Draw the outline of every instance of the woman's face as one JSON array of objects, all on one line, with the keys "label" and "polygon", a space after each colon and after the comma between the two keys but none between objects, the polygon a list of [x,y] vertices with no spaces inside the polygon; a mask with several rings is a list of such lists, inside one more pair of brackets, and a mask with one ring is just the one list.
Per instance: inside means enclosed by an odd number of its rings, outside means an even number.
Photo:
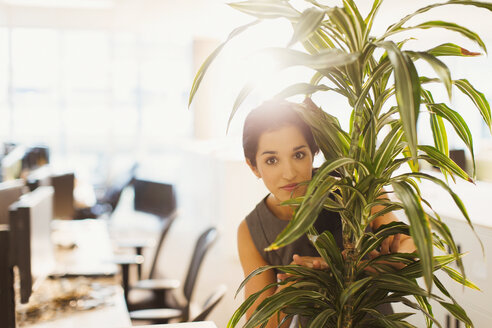
[{"label": "woman's face", "polygon": [[254,167],[247,161],[256,176],[262,179],[265,185],[274,196],[280,202],[296,197],[304,195],[307,185],[297,186],[300,183],[312,179],[312,171],[313,155],[306,140],[303,135],[297,127],[293,125],[288,125],[275,130],[266,132],[261,135],[258,142],[258,150],[256,156],[256,167]]}]

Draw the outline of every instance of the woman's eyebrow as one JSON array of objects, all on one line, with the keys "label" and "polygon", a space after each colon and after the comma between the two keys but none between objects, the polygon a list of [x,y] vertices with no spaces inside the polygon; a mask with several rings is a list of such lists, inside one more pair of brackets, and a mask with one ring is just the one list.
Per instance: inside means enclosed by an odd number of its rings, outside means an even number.
[{"label": "woman's eyebrow", "polygon": [[[270,155],[272,154],[275,155],[279,153],[276,151],[269,150],[262,152],[260,155],[260,156],[265,155]],[[296,147],[295,148],[294,146],[293,151],[296,151],[303,148],[307,148],[307,146],[305,145],[301,145]]]},{"label": "woman's eyebrow", "polygon": [[273,154],[274,155],[278,153],[279,152],[274,151],[270,151],[269,150],[262,152],[260,156],[263,155]]}]

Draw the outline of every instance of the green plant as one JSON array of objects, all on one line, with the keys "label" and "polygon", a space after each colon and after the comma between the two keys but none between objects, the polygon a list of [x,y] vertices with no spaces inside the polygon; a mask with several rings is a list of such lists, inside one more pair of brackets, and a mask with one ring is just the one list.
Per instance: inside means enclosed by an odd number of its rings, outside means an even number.
[{"label": "green plant", "polygon": [[[486,53],[486,46],[478,35],[466,28],[453,23],[435,20],[407,26],[414,17],[435,8],[450,5],[467,5],[492,10],[492,3],[463,0],[451,0],[426,6],[390,25],[381,37],[371,36],[371,29],[382,0],[374,0],[370,12],[364,18],[354,0],[342,0],[342,7],[326,6],[314,0],[304,0],[310,7],[300,12],[287,0],[251,0],[229,4],[234,8],[263,20],[275,18],[287,19],[293,26],[293,37],[286,48],[273,48],[266,50],[278,58],[283,67],[301,65],[313,69],[311,83],[299,83],[286,88],[277,97],[288,97],[300,94],[310,96],[317,92],[335,92],[345,97],[352,108],[349,131],[344,131],[336,118],[308,101],[301,114],[310,125],[326,160],[310,182],[305,196],[288,202],[297,206],[295,216],[269,249],[277,249],[308,233],[323,259],[330,265],[328,270],[317,270],[291,265],[278,268],[292,276],[282,283],[293,281],[293,285],[270,297],[260,305],[244,327],[259,327],[280,310],[291,316],[297,314],[311,317],[309,327],[412,327],[405,319],[410,313],[401,313],[385,316],[374,310],[379,303],[401,302],[424,313],[429,327],[439,323],[434,319],[429,299],[434,299],[468,327],[473,325],[463,309],[453,298],[435,275],[435,270],[442,270],[455,280],[468,287],[478,288],[465,278],[461,255],[449,230],[436,212],[424,210],[424,204],[430,205],[420,194],[418,182],[423,179],[433,181],[451,195],[472,230],[473,226],[462,202],[448,185],[447,178],[456,176],[469,181],[474,180],[449,158],[445,120],[449,123],[468,149],[474,162],[472,135],[460,114],[443,103],[436,103],[427,85],[437,82],[442,83],[450,97],[454,87],[470,98],[490,129],[492,122],[490,107],[484,96],[465,79],[453,80],[448,67],[438,57],[457,56],[471,57],[480,55],[448,42],[440,44],[426,51],[412,51],[407,49],[409,39],[393,41],[401,32],[416,29],[444,28],[458,33],[474,41]],[[378,247],[384,239],[396,233],[410,234],[413,238],[418,251],[414,254],[390,254],[368,261],[364,261],[368,253]],[[342,218],[345,258],[341,254],[329,232],[315,232],[311,226],[322,208],[339,212]],[[366,232],[367,225],[378,215],[403,208],[409,222],[386,225],[373,233]],[[417,136],[417,122],[421,111],[428,111],[435,145],[420,145]],[[212,53],[197,73],[190,96],[190,103],[209,65],[228,41],[253,24],[248,24],[233,31],[227,40]],[[229,327],[234,327],[260,292],[252,295],[243,303],[230,320]],[[419,171],[419,161],[424,161],[440,168],[447,181]],[[418,60],[426,61],[434,69],[437,79],[419,75],[413,63]],[[252,88],[248,85],[241,91],[232,110],[231,118]],[[383,258],[387,261],[403,262],[407,266],[399,270],[380,262]],[[411,173],[398,173],[402,164],[410,165]],[[395,193],[398,201],[383,197],[387,190]],[[385,207],[375,215],[371,215],[371,208],[377,205]],[[374,275],[364,270],[368,264],[380,272]],[[254,271],[243,283],[253,276],[271,268],[267,267]],[[301,43],[305,51],[294,50],[290,46]],[[460,272],[447,266],[455,260]],[[416,280],[423,276],[424,287],[419,286]],[[437,248],[445,255],[436,256],[433,251]],[[388,104],[389,99],[396,99],[396,107]],[[431,292],[434,285],[443,296]],[[334,200],[327,196],[337,189]],[[331,171],[336,171],[340,177],[330,176]]]}]

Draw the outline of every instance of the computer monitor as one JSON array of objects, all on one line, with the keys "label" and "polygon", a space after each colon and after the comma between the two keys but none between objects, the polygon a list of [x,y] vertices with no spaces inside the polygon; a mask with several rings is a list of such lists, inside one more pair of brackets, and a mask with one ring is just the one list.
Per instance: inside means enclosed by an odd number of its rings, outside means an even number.
[{"label": "computer monitor", "polygon": [[171,214],[176,208],[176,197],[173,185],[171,184],[160,182],[141,179],[135,179],[133,184],[134,190],[134,210],[156,215],[160,217],[165,217]]},{"label": "computer monitor", "polygon": [[26,187],[24,181],[20,179],[8,181],[0,182],[0,224],[9,224],[9,206],[20,198],[21,195],[23,194]]},{"label": "computer monitor", "polygon": [[54,217],[60,219],[69,219],[73,218],[75,210],[74,205],[74,198],[75,176],[73,172],[69,172],[67,173],[59,174],[55,174],[51,175],[51,184],[54,188]]},{"label": "computer monitor", "polygon": [[42,186],[33,191],[22,196],[19,201],[12,204],[9,211],[9,216],[10,228],[13,240],[13,264],[17,266],[19,270],[20,282],[20,299],[21,303],[27,303],[31,294],[32,290],[36,288],[36,282],[41,281],[54,270],[55,262],[54,257],[54,253],[51,241],[51,221],[53,217],[53,187],[49,186]]}]

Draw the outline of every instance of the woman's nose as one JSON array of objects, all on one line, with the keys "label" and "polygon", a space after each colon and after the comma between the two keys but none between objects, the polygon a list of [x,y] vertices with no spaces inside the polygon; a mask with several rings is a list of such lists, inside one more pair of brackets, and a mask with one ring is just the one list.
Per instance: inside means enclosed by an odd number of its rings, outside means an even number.
[{"label": "woman's nose", "polygon": [[294,165],[290,161],[286,161],[285,163],[284,161],[283,174],[283,178],[287,180],[291,180],[295,178],[296,176],[296,171]]}]

